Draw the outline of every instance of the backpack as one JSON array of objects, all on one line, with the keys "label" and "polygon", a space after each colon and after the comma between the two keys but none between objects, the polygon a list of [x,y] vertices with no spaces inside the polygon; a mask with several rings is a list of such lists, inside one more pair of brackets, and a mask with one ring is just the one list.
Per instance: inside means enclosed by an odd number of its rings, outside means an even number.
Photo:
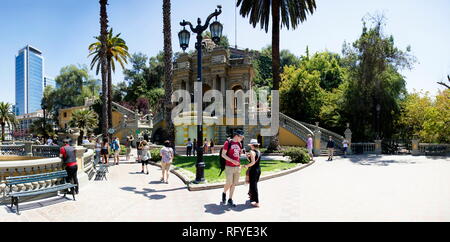
[{"label": "backpack", "polygon": [[[219,158],[220,170],[219,177],[222,174],[225,169],[226,165],[226,159],[222,157],[223,147],[220,150],[219,154]],[[230,148],[227,151],[226,155],[228,156]],[[239,144],[242,150],[242,145],[240,142]]]}]

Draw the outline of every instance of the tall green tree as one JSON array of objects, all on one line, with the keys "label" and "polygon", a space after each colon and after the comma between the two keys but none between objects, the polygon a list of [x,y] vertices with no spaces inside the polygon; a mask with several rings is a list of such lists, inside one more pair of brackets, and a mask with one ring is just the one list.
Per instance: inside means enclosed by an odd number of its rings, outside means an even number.
[{"label": "tall green tree", "polygon": [[379,134],[380,138],[390,138],[395,131],[393,128],[393,124],[400,114],[400,104],[401,98],[406,94],[405,79],[398,71],[406,68],[410,68],[416,59],[408,53],[410,49],[409,47],[404,51],[396,47],[393,36],[385,36],[383,29],[385,24],[383,15],[369,18],[373,26],[369,28],[366,27],[366,22],[363,23],[364,27],[360,38],[351,45],[345,43],[343,52],[345,59],[343,63],[350,70],[349,75],[349,87],[346,91],[343,112],[343,116],[347,117],[348,121],[351,125],[354,139],[365,141],[375,139]]},{"label": "tall green tree", "polygon": [[[272,21],[272,54],[273,86],[273,90],[278,91],[280,86],[280,29],[283,25],[288,29],[292,27],[294,30],[302,22],[306,21],[308,12],[310,15],[315,11],[316,7],[315,0],[261,0],[257,1],[253,0],[237,0],[237,7],[241,6],[240,13],[243,17],[249,17],[249,22],[255,27],[259,24],[267,33],[269,29],[270,18]],[[272,137],[269,148],[271,150],[278,150],[280,149],[278,133]]]},{"label": "tall green tree", "polygon": [[100,39],[101,45],[98,62],[100,63],[101,74],[102,86],[102,117],[103,123],[101,124],[103,137],[107,137],[108,135],[109,116],[108,113],[108,92],[109,94],[108,85],[108,77],[107,54],[107,49],[108,27],[108,19],[107,10],[108,0],[99,0],[100,6]]},{"label": "tall green tree", "polygon": [[168,138],[175,147],[175,130],[171,115],[171,107],[172,105],[171,98],[173,91],[173,52],[172,48],[171,15],[171,0],[163,0],[163,8],[162,6],[163,14],[164,52],[164,78],[165,76],[164,85],[165,94],[164,99],[164,110],[165,116],[164,116],[166,124],[167,124]]},{"label": "tall green tree", "polygon": [[10,129],[16,126],[17,122],[17,121],[13,112],[11,104],[2,102],[0,102],[0,116],[1,136],[1,140],[4,141],[5,141],[5,128],[7,124]]}]

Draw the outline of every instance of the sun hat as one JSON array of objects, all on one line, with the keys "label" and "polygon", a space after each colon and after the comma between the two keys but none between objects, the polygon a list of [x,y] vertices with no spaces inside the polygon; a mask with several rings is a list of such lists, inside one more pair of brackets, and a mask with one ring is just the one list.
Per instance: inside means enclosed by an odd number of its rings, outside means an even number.
[{"label": "sun hat", "polygon": [[249,145],[260,145],[257,140],[258,139],[251,139],[249,143]]}]

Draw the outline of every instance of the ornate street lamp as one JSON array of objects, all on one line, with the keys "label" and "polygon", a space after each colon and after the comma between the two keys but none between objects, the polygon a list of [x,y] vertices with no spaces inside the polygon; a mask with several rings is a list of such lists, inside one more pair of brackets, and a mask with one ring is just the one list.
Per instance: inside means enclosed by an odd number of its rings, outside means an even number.
[{"label": "ornate street lamp", "polygon": [[[217,17],[222,13],[221,5],[218,5],[214,13],[213,13],[208,16],[204,25],[201,24],[201,20],[199,17],[197,21],[197,26],[195,27],[189,22],[184,20],[179,24],[184,27],[182,31],[178,33],[180,43],[180,47],[184,50],[189,46],[190,32],[184,28],[188,25],[193,33],[197,34],[197,41],[195,47],[197,51],[197,81],[200,88],[197,92],[202,97],[203,97],[202,82],[202,42],[203,38],[201,34],[210,27],[212,39],[216,44],[220,42],[220,38],[222,37],[222,33],[223,27],[221,23],[217,21]],[[204,173],[205,164],[203,160],[203,150],[199,147],[202,147],[203,135],[203,109],[202,102],[204,98],[199,98],[197,105],[197,149],[196,176],[195,183],[205,182]],[[210,25],[210,22],[215,16],[216,20]]]}]

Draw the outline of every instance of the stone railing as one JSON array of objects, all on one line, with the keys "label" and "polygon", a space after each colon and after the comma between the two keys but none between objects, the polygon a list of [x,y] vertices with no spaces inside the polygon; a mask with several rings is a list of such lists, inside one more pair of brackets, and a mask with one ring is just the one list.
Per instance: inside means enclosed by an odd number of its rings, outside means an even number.
[{"label": "stone railing", "polygon": [[301,122],[302,124],[312,130],[316,130],[317,129],[321,131],[321,144],[322,148],[326,148],[327,143],[329,139],[329,137],[330,135],[335,143],[335,147],[339,149],[342,149],[344,137],[343,136],[326,129],[319,127],[315,125],[303,122]]},{"label": "stone railing", "polygon": [[[63,169],[63,165],[60,158],[47,158],[45,159],[32,160],[20,161],[6,161],[0,162],[0,203],[3,197],[4,198],[8,188],[6,187],[5,183],[6,177],[15,176],[23,176],[58,171]],[[24,191],[31,190],[43,187],[49,187],[53,186],[59,182],[58,180],[54,179],[53,180],[24,184],[15,185],[11,188],[16,191]]]},{"label": "stone railing", "polygon": [[25,154],[25,145],[0,145],[0,155],[9,155],[24,156]]},{"label": "stone railing", "polygon": [[360,153],[365,154],[372,154],[376,153],[376,150],[375,143],[352,143],[351,146],[351,150],[356,154]]},{"label": "stone railing", "polygon": [[[15,176],[23,176],[58,171],[63,169],[63,164],[60,158],[45,158],[41,159],[38,159],[14,161],[4,161],[0,162],[0,204],[4,199],[8,188],[5,184],[6,177]],[[94,164],[95,154],[94,150],[89,147],[89,149],[82,147],[76,147],[77,157],[79,167],[78,174],[80,185],[83,186],[83,183],[91,179],[95,176],[95,171]],[[14,186],[13,185],[13,190],[18,191],[26,191],[36,189],[43,187],[50,187],[59,184],[57,179],[51,180]],[[41,150],[39,152],[44,155],[51,155],[49,150]],[[48,147],[55,148],[51,146],[46,146]],[[56,145],[55,147],[59,149]]]},{"label": "stone railing", "polygon": [[425,155],[438,155],[436,156],[443,155],[450,155],[450,144],[441,144],[423,143],[419,143],[419,150],[420,154]]},{"label": "stone railing", "polygon": [[286,129],[291,132],[298,137],[305,141],[308,139],[308,135],[314,136],[313,131],[300,122],[297,121],[281,113],[279,114],[280,120],[280,126]]},{"label": "stone railing", "polygon": [[59,157],[60,148],[59,146],[55,146],[37,145],[33,145],[32,148],[32,153],[33,157],[43,157],[48,158]]}]

